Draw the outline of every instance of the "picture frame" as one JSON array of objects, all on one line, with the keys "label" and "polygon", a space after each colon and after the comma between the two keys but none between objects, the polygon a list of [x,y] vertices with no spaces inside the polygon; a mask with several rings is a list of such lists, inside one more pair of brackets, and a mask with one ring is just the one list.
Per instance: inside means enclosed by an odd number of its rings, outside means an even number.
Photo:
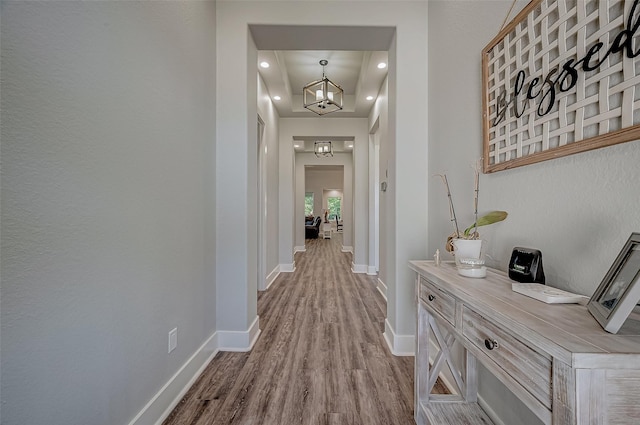
[{"label": "picture frame", "polygon": [[640,0],[587,1],[571,2],[547,0],[533,0],[482,50],[483,120],[483,173],[491,173],[640,139],[640,103],[636,94],[640,87],[640,57],[634,44],[640,34]]},{"label": "picture frame", "polygon": [[590,299],[587,305],[588,310],[606,331],[616,334],[640,300],[640,233],[632,233],[618,255],[599,286]]}]

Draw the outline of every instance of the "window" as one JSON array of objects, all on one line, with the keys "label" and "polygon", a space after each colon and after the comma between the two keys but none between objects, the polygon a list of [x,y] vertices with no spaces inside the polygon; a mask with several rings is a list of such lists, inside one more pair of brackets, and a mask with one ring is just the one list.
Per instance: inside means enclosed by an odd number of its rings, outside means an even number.
[{"label": "window", "polygon": [[328,219],[330,220],[334,220],[341,217],[341,198],[339,197],[330,197],[328,198],[327,198],[329,213]]},{"label": "window", "polygon": [[309,216],[313,215],[314,196],[314,192],[306,192],[305,195],[305,216]]}]

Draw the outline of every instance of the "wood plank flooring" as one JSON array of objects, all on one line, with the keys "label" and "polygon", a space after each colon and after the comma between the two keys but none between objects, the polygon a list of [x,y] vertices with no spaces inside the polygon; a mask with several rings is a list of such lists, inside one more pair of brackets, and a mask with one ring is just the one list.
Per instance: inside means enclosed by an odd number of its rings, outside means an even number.
[{"label": "wood plank flooring", "polygon": [[312,425],[338,425],[413,424],[413,357],[394,357],[389,351],[382,337],[386,312],[385,301],[375,288],[375,277],[351,273],[351,254],[341,252],[341,234],[334,234],[332,239],[306,240],[306,252],[296,254],[296,272],[281,274],[268,290],[258,295],[258,311],[262,333],[251,352],[245,353],[219,352],[165,422],[164,425],[260,424],[273,425],[307,424]]}]

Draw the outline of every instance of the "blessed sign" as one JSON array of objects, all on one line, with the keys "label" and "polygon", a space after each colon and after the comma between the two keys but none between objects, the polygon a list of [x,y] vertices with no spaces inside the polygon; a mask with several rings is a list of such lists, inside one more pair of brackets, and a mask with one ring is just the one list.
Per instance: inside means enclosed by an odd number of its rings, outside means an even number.
[{"label": "blessed sign", "polygon": [[483,51],[484,172],[493,172],[640,138],[640,1],[598,1],[534,0]]}]

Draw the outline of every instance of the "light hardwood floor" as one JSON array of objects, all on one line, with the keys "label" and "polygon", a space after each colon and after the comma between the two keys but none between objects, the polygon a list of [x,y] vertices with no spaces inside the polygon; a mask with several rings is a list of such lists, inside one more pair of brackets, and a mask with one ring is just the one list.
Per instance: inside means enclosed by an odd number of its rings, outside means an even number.
[{"label": "light hardwood floor", "polygon": [[383,339],[386,304],[375,288],[376,277],[351,273],[351,254],[341,252],[341,234],[334,234],[332,239],[306,240],[306,252],[296,254],[296,272],[281,274],[268,290],[258,295],[258,311],[262,333],[251,352],[245,353],[219,352],[163,425],[241,424],[246,425],[337,424],[342,425],[413,424],[413,357],[394,357],[389,351]]}]

